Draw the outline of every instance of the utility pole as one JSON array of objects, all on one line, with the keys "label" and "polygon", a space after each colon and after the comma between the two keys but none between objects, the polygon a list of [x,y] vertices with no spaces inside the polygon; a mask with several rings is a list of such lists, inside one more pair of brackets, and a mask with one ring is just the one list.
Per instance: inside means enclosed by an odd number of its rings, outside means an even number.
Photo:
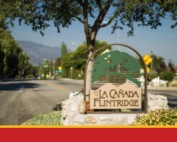
[{"label": "utility pole", "polygon": [[52,62],[53,74],[54,77],[55,75],[55,59],[53,59]]},{"label": "utility pole", "polygon": [[152,59],[151,66],[151,73],[153,70],[153,51],[151,51],[151,55],[150,55]]}]

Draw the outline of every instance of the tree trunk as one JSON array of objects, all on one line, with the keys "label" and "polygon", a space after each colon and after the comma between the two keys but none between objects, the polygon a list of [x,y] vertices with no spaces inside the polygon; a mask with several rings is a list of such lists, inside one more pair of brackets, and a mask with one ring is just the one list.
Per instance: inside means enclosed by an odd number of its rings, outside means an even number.
[{"label": "tree trunk", "polygon": [[[86,83],[85,86],[86,84],[85,89],[86,89],[85,91],[85,95],[89,95],[89,91],[91,90],[91,82],[92,82],[91,78],[93,65],[93,61],[94,57],[92,57],[88,64],[87,69],[85,73],[86,73],[85,78],[86,76],[85,80],[86,78],[85,83]],[[90,40],[87,40],[88,55],[88,59],[92,56],[94,52],[94,48],[96,39],[96,32],[92,32],[90,37]],[[89,98],[86,98],[86,102],[90,101],[89,100]]]},{"label": "tree trunk", "polygon": [[[84,26],[84,30],[87,44],[88,52],[88,58],[90,58],[93,54],[96,38],[97,33],[99,29],[98,27],[99,21],[101,24],[101,21],[96,20],[93,26],[91,28],[89,25],[88,18],[88,14],[89,8],[88,10],[89,4],[88,0],[86,0],[82,3],[83,11],[83,16],[84,22],[83,20]],[[93,64],[93,60],[89,61],[87,69],[85,72],[85,91],[84,89],[85,94],[83,95],[89,95],[89,92],[91,88],[91,76]],[[86,98],[86,101],[89,101],[89,98]]]}]

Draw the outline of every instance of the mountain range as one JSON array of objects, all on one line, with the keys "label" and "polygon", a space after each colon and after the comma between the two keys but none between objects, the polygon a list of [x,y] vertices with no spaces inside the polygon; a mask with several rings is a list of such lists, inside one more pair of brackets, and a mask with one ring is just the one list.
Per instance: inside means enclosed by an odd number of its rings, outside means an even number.
[{"label": "mountain range", "polygon": [[41,44],[35,43],[36,42],[26,41],[17,41],[22,49],[23,49],[23,52],[30,57],[30,63],[35,66],[37,66],[45,61],[43,60],[45,59],[53,59],[57,58],[61,56],[61,51],[60,47],[52,47]]}]

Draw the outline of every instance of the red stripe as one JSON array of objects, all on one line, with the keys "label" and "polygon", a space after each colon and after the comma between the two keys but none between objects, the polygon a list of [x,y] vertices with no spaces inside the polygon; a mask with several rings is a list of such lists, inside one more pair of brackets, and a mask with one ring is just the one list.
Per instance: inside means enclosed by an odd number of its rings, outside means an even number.
[{"label": "red stripe", "polygon": [[50,142],[63,141],[63,142],[68,141],[74,142],[75,141],[83,141],[81,142],[89,141],[91,142],[96,140],[101,142],[106,141],[108,142],[113,141],[142,141],[140,142],[147,141],[161,141],[159,142],[173,140],[174,142],[177,133],[177,129],[175,128],[7,128],[3,128],[1,129],[0,130],[0,137],[1,141],[7,142],[8,141],[32,141],[30,142],[39,141],[37,142],[42,141],[42,142],[46,141]]}]

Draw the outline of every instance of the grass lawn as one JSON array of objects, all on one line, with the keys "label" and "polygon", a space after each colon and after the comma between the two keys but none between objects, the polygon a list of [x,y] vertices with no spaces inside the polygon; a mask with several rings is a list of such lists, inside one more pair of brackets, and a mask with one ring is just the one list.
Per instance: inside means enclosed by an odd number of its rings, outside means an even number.
[{"label": "grass lawn", "polygon": [[39,115],[32,118],[22,124],[23,125],[31,125],[36,126],[34,125],[41,126],[48,126],[46,125],[51,126],[51,125],[55,126],[59,126],[60,124],[61,115],[60,111],[54,111],[56,112],[52,112],[44,115]]}]

